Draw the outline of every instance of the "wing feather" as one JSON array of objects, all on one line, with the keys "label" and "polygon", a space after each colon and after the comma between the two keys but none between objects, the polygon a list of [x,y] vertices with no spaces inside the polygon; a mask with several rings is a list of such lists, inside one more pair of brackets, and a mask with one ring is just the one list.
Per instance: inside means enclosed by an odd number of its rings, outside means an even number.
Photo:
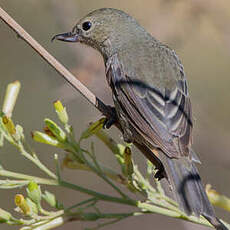
[{"label": "wing feather", "polygon": [[126,75],[117,55],[113,55],[107,64],[107,79],[113,91],[114,99],[119,105],[125,115],[127,120],[135,129],[139,133],[145,138],[147,142],[154,146],[163,150],[169,157],[178,158],[182,156],[188,156],[190,151],[192,126],[191,116],[191,105],[187,89],[186,81],[184,77],[178,80],[174,90],[163,89],[158,89],[153,86],[139,80]]}]

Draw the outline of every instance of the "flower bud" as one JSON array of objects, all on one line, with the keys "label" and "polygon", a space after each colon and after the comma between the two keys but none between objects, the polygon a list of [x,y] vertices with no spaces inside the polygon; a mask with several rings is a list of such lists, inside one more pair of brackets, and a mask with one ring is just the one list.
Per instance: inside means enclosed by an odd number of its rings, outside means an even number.
[{"label": "flower bud", "polygon": [[15,136],[16,132],[15,126],[12,120],[10,120],[12,119],[6,116],[3,116],[2,119],[2,121],[5,127],[9,133],[9,134],[13,136],[14,134]]},{"label": "flower bud", "polygon": [[66,109],[67,108],[63,107],[62,103],[58,100],[55,102],[54,103],[55,110],[57,114],[59,119],[63,124],[67,124],[68,122],[68,115],[66,111]]},{"label": "flower bud", "polygon": [[25,199],[23,195],[19,194],[18,193],[15,197],[15,203],[17,207],[19,207],[22,212],[26,215],[30,214],[30,208]]},{"label": "flower bud", "polygon": [[224,209],[227,211],[230,211],[230,199],[227,197],[217,192],[216,190],[212,189],[210,184],[206,185],[206,192],[211,203],[216,206]]},{"label": "flower bud", "polygon": [[105,118],[103,118],[99,119],[99,120],[95,122],[90,124],[90,125],[82,134],[80,138],[80,140],[89,138],[89,137],[93,135],[103,128],[104,122],[105,122]]},{"label": "flower bud", "polygon": [[131,177],[133,173],[133,164],[131,156],[131,149],[128,147],[126,147],[124,153],[125,169],[126,175]]},{"label": "flower bud", "polygon": [[46,190],[44,195],[42,195],[42,198],[52,207],[56,207],[57,203],[55,195],[47,191]]},{"label": "flower bud", "polygon": [[28,205],[29,206],[32,213],[38,214],[38,208],[36,204],[29,198],[26,198],[26,201]]},{"label": "flower bud", "polygon": [[51,145],[56,147],[63,148],[64,148],[64,145],[58,141],[55,137],[50,136],[44,133],[37,131],[33,132],[32,131],[32,136],[33,140],[34,140],[38,142]]},{"label": "flower bud", "polygon": [[21,84],[20,83],[19,81],[15,81],[15,82],[8,84],[5,96],[2,110],[6,116],[10,118],[12,115],[13,110],[19,93]]},{"label": "flower bud", "polygon": [[46,128],[48,128],[48,129],[59,141],[64,142],[66,139],[66,135],[65,133],[56,123],[49,119],[45,119]]},{"label": "flower bud", "polygon": [[28,197],[36,204],[40,204],[41,200],[41,195],[42,197],[40,186],[36,185],[38,184],[32,181],[28,184],[28,188],[26,189],[27,191]]}]

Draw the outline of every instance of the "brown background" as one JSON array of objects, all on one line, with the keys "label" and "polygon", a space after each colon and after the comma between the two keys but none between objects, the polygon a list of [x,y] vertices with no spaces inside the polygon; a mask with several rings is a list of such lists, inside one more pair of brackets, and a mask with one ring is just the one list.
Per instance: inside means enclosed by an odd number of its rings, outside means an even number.
[{"label": "brown background", "polygon": [[[111,1],[101,0],[74,0],[63,1],[59,0],[22,0],[18,1],[8,0],[0,0],[0,5],[12,16],[38,41],[52,54],[66,66],[86,85],[99,97],[107,103],[111,103],[111,95],[105,81],[104,70],[102,59],[98,53],[92,49],[81,45],[50,42],[51,37],[55,34],[71,30],[77,20],[93,9],[104,7],[110,7],[122,9],[133,16],[149,31],[157,38],[175,49],[184,64],[188,79],[195,121],[194,136],[194,148],[203,163],[199,168],[204,184],[209,183],[220,192],[230,196],[230,187],[229,183],[230,171],[230,158],[229,154],[230,144],[230,107],[229,103],[230,95],[230,29],[229,25],[230,17],[230,4],[228,0],[190,0],[186,1],[174,0]],[[57,152],[56,149],[31,142],[30,131],[40,129],[43,125],[42,121],[45,117],[56,118],[51,103],[57,99],[63,100],[68,109],[71,120],[78,134],[84,129],[89,122],[100,118],[100,114],[77,92],[73,89],[25,43],[21,40],[4,24],[0,21],[0,100],[2,104],[5,87],[14,80],[19,80],[22,84],[22,89],[14,114],[14,120],[24,126],[28,141],[33,145],[42,160],[53,168],[53,154]],[[207,228],[157,215],[148,215],[127,219],[104,229],[178,229],[207,229]],[[0,162],[6,169],[37,175],[41,173],[18,154],[13,147],[6,144],[0,151]],[[110,193],[112,191],[104,183],[90,174],[64,169],[63,178],[96,190]],[[85,196],[68,190],[53,188],[47,188],[51,191],[55,191],[57,197],[64,201],[66,205],[82,200]],[[118,168],[113,157],[107,149],[96,142],[96,151],[99,158],[107,165]],[[12,191],[0,191],[0,207],[10,210],[14,209],[13,197],[18,190]],[[58,229],[82,229],[87,226],[93,226],[93,223],[79,223],[75,222],[61,227]],[[103,204],[101,209],[113,211],[125,211],[126,208],[109,204]],[[230,223],[230,215],[217,209],[217,214]],[[119,141],[120,133],[113,127],[109,132]],[[136,161],[140,166],[144,162],[140,154],[136,153]],[[0,228],[4,230],[19,228],[1,225]],[[61,158],[64,154],[59,152]],[[24,193],[24,189],[19,192]]]}]

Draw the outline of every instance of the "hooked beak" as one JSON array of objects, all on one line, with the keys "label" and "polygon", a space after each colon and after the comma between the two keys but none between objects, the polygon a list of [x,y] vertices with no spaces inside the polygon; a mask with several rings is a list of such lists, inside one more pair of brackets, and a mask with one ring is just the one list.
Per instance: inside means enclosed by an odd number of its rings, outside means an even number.
[{"label": "hooked beak", "polygon": [[79,40],[79,35],[75,33],[71,32],[67,32],[67,33],[58,34],[54,36],[51,40],[53,42],[54,40],[58,40],[66,42],[78,42]]}]

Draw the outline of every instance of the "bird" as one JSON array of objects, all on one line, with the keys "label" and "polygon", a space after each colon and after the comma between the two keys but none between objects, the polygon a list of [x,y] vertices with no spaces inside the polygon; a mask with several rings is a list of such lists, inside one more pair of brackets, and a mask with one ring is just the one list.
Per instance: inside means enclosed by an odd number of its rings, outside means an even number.
[{"label": "bird", "polygon": [[181,62],[175,51],[155,38],[149,33],[131,16],[121,10],[110,8],[101,8],[91,12],[78,21],[71,32],[63,33],[55,35],[52,40],[58,40],[68,42],[78,42],[89,46],[99,51],[104,59],[106,79],[111,89],[114,105],[114,116],[106,121],[105,127],[109,128],[113,123],[118,122],[122,130],[124,141],[131,143],[136,143],[140,148],[146,157],[156,166],[157,171],[154,177],[159,180],[166,178],[175,195],[177,201],[181,210],[188,215],[204,216],[217,230],[225,230],[229,229],[216,217],[213,207],[209,201],[197,169],[196,163],[200,163],[199,159],[192,148],[192,135],[193,125],[191,101],[189,95],[185,71]]}]

